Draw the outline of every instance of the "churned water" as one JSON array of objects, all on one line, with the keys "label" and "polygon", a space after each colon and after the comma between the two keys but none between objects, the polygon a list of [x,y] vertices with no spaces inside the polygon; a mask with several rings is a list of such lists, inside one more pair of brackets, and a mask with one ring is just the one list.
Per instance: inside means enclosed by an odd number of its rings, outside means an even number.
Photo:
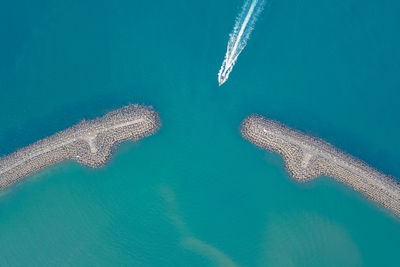
[{"label": "churned water", "polygon": [[17,0],[0,2],[0,154],[4,155],[73,124],[84,118],[89,119],[129,103],[153,105],[160,113],[164,125],[157,134],[139,142],[122,144],[105,168],[92,169],[68,162],[51,167],[0,193],[0,266],[399,266],[400,221],[353,191],[328,178],[321,178],[306,184],[298,184],[290,179],[279,156],[258,149],[240,137],[238,126],[247,115],[256,112],[322,138],[388,174],[400,178],[400,90],[400,34],[400,1],[348,1],[274,0],[267,3],[248,42],[227,82],[218,88],[217,75],[235,19],[243,4],[242,0],[94,1]]}]

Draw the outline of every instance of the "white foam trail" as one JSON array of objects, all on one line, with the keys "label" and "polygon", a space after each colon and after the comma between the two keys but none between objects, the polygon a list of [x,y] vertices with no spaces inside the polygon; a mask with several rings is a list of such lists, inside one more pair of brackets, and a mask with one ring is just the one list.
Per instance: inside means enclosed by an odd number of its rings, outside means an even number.
[{"label": "white foam trail", "polygon": [[233,31],[230,35],[224,60],[218,74],[218,82],[220,87],[228,79],[229,75],[233,68],[236,62],[239,55],[245,47],[259,15],[263,9],[264,4],[265,0],[246,0],[242,7],[242,9],[236,20]]}]

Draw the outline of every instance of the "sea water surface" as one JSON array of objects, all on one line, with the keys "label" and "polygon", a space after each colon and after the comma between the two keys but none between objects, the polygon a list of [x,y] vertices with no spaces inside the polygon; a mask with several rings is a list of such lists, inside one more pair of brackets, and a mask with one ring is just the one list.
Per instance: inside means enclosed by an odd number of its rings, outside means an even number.
[{"label": "sea water surface", "polygon": [[400,22],[400,2],[393,0],[349,1],[275,0],[268,2],[248,42],[227,82],[219,88],[216,74],[224,57],[228,38],[243,2],[239,0],[165,1],[126,0],[98,1],[15,0],[0,2],[0,154],[4,155],[74,124],[85,118],[89,120],[128,103],[152,104],[160,113],[164,125],[158,133],[137,143],[127,143],[119,147],[109,163],[102,169],[91,169],[72,162],[62,163],[45,170],[0,193],[0,266],[399,266],[400,220],[332,179],[322,178],[306,184],[298,184],[290,179],[279,156],[256,148],[239,136],[239,124],[247,115],[256,112],[322,138],[388,174],[400,178],[400,77],[400,37],[398,33]]}]

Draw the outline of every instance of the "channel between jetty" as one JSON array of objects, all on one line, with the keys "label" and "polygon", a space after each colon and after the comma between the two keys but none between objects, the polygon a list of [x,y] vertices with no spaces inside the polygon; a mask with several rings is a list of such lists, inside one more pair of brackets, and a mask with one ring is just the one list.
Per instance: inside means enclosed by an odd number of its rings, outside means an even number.
[{"label": "channel between jetty", "polygon": [[5,188],[24,178],[33,174],[51,165],[67,160],[74,160],[84,165],[96,168],[100,167],[106,163],[117,145],[124,141],[131,140],[136,141],[140,139],[151,135],[157,131],[161,125],[160,119],[158,114],[153,108],[139,105],[129,105],[124,107],[110,112],[99,118],[88,121],[84,120],[76,125],[18,150],[10,155],[0,158],[0,190]]},{"label": "channel between jetty", "polygon": [[246,118],[241,125],[241,133],[243,137],[258,147],[278,153],[283,157],[286,168],[292,177],[299,182],[305,182],[316,178],[320,176],[326,176],[331,177],[343,183],[359,192],[369,199],[379,204],[400,217],[400,185],[398,181],[391,177],[369,166],[364,162],[340,150],[328,143],[318,138],[307,135],[299,131],[290,128],[276,121],[254,114]]}]

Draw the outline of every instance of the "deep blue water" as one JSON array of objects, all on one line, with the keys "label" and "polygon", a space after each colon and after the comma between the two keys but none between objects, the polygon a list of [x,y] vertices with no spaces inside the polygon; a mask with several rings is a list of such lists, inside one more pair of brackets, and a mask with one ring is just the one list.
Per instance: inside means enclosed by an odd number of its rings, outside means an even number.
[{"label": "deep blue water", "polygon": [[325,177],[302,185],[290,180],[279,157],[256,148],[241,138],[238,128],[243,118],[255,112],[322,138],[388,174],[400,178],[400,105],[400,37],[398,33],[400,22],[400,1],[343,1],[279,0],[270,1],[257,23],[247,46],[241,55],[227,83],[218,88],[217,75],[236,16],[242,4],[242,0],[166,1],[91,1],[18,0],[0,2],[0,155],[4,155],[78,122],[83,118],[90,119],[129,103],[153,105],[159,112],[164,124],[160,132],[139,142],[123,144],[106,167],[94,170],[69,162],[54,166],[0,193],[0,266],[262,266],[399,266],[400,220],[344,186]]}]

